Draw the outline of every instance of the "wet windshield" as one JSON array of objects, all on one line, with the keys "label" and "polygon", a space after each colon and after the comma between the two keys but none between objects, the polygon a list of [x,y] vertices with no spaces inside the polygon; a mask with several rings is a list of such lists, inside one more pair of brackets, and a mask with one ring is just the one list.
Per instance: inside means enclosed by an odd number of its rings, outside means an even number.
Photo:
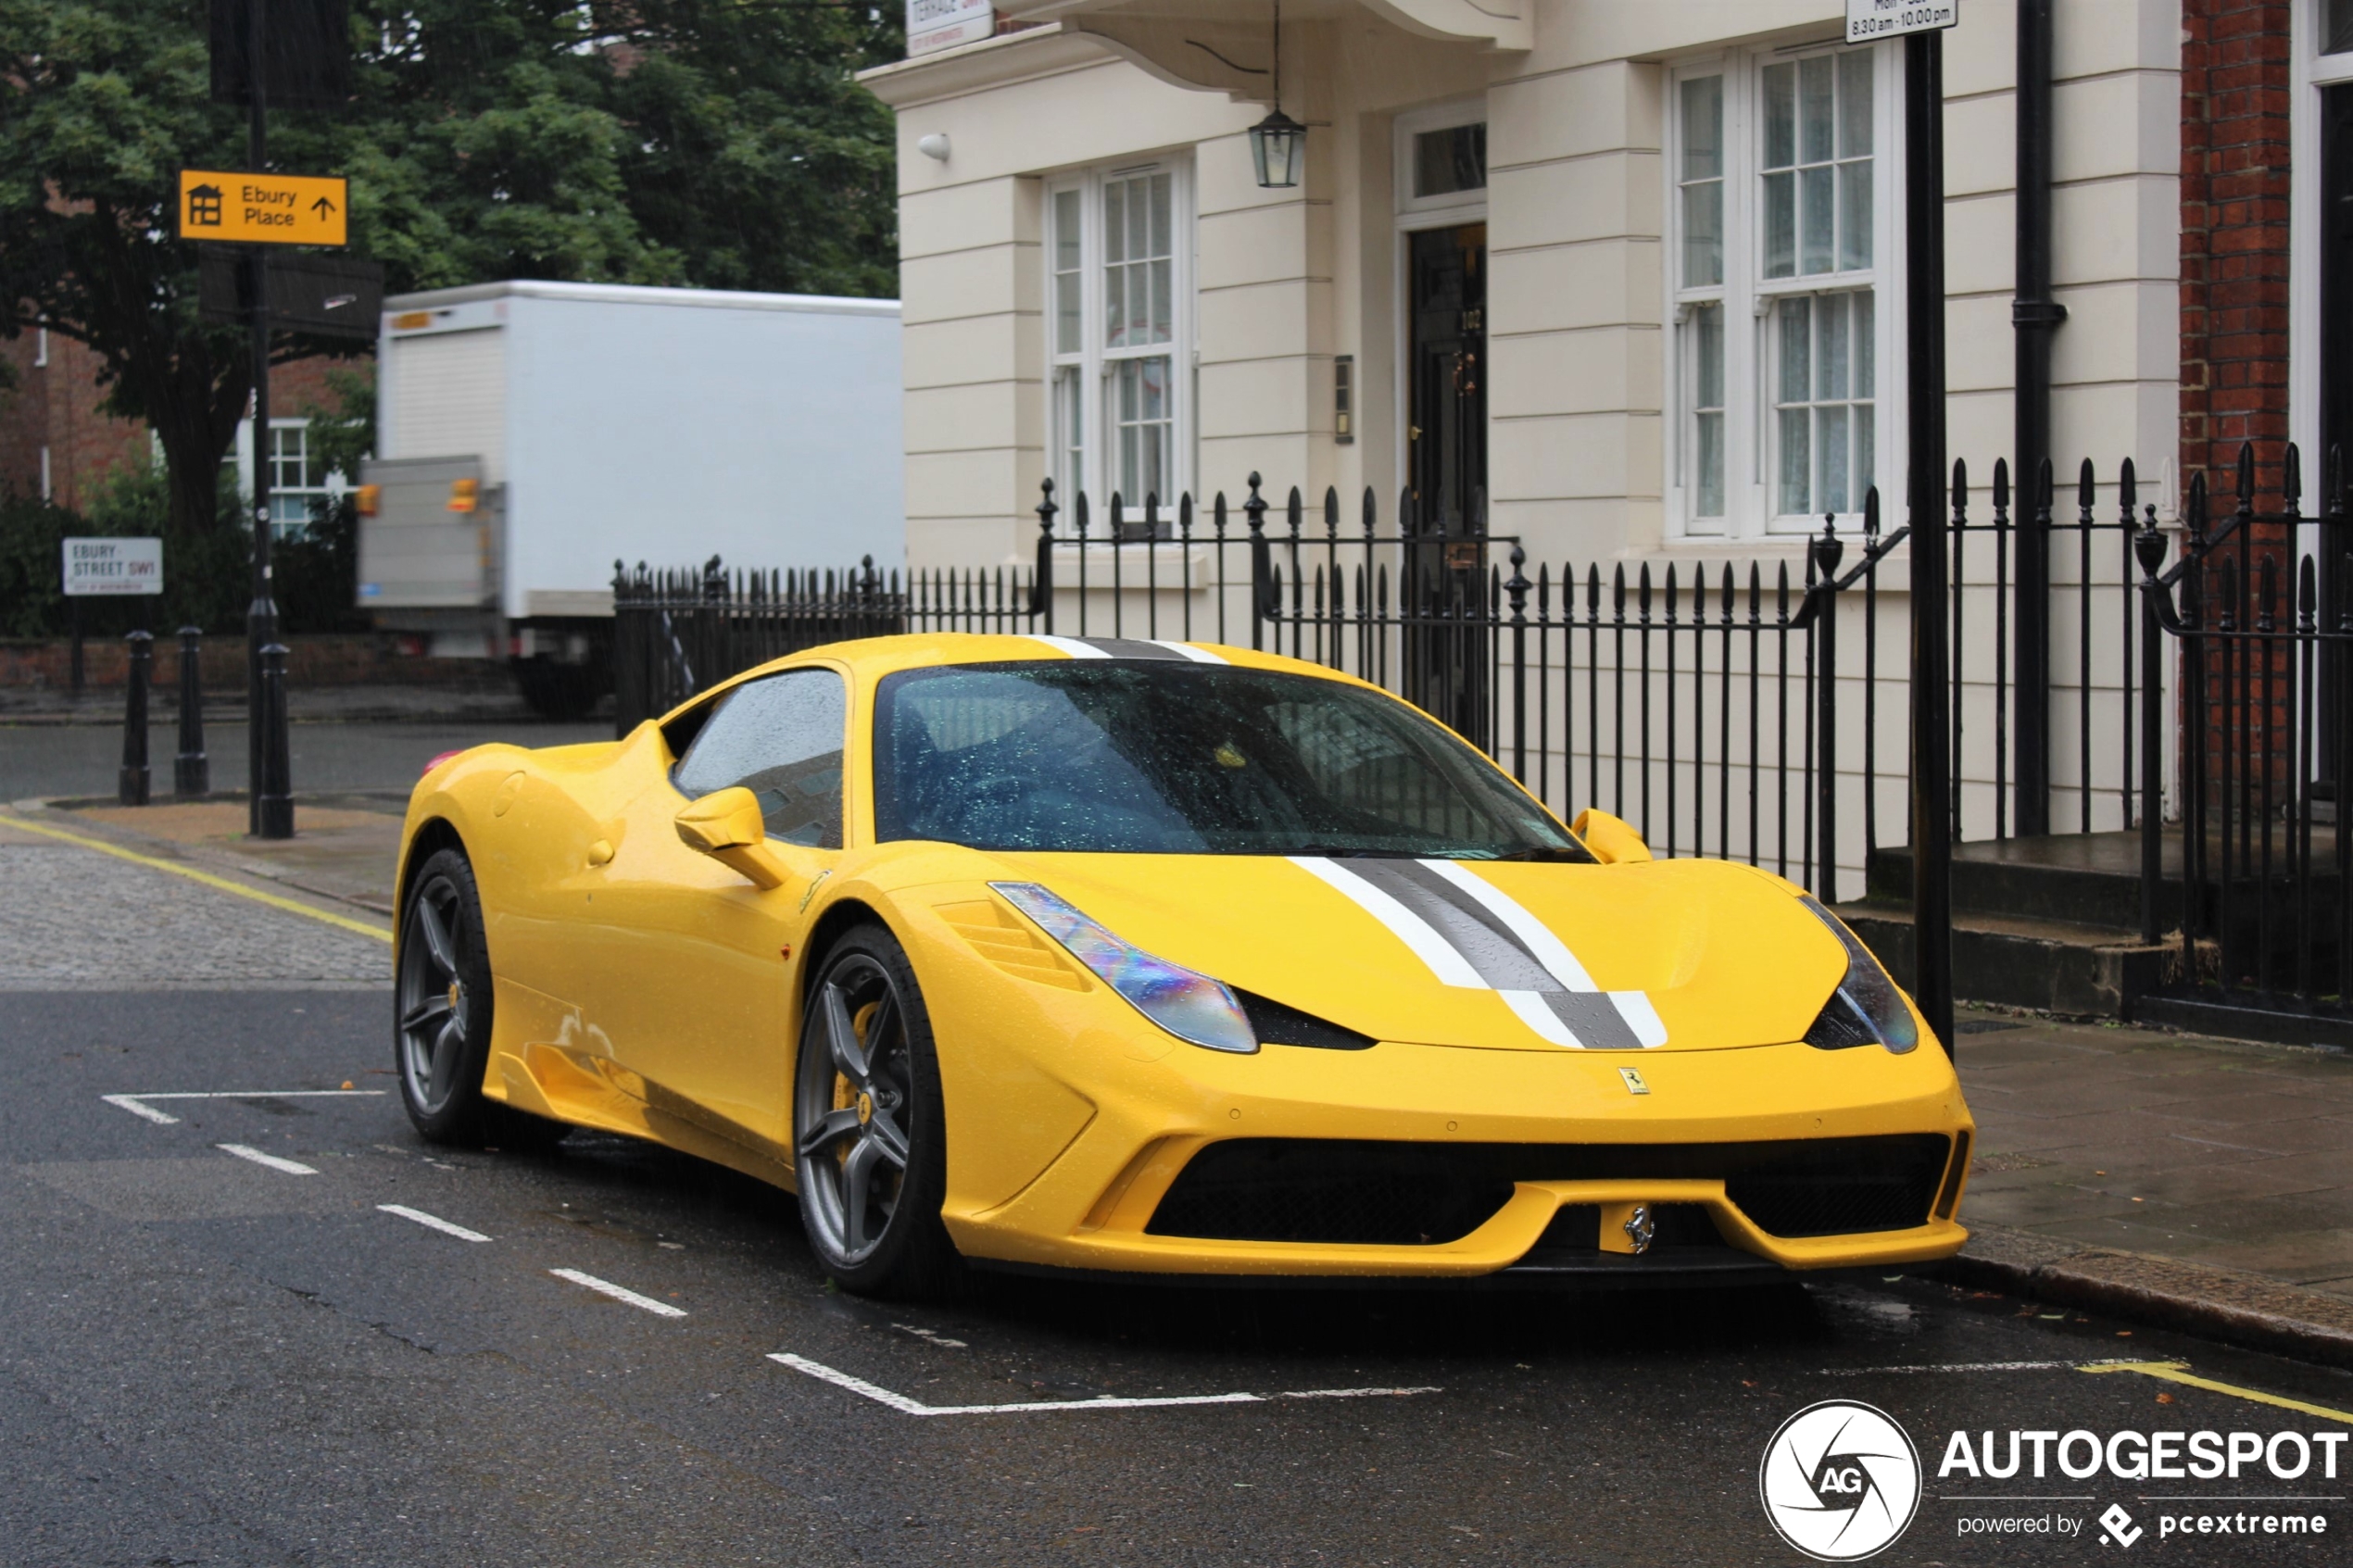
[{"label": "wet windshield", "polygon": [[1151,853],[1391,856],[1590,859],[1579,845],[1490,763],[1420,713],[1374,692],[1302,675],[1187,662],[1078,660],[947,667],[899,672],[880,684],[874,737],[878,838],[930,839],[995,849]]}]

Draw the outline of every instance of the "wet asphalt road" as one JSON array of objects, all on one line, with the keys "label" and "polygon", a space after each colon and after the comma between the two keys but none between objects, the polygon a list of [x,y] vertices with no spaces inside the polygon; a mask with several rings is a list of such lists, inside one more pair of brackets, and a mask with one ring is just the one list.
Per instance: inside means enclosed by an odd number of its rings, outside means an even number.
[{"label": "wet asphalt road", "polygon": [[[2087,1375],[2078,1366],[2117,1358],[2188,1361],[2197,1375],[2342,1411],[2353,1408],[2353,1376],[1913,1279],[1878,1276],[1768,1293],[1609,1296],[1397,1290],[1208,1291],[988,1280],[953,1307],[877,1306],[834,1294],[812,1266],[789,1199],[688,1159],[583,1134],[547,1158],[428,1149],[409,1131],[389,1075],[384,990],[0,994],[0,1562],[7,1564],[875,1563],[1801,1563],[1769,1529],[1756,1494],[1760,1454],[1784,1419],[1826,1398],[1869,1400],[1904,1425],[1929,1467],[1917,1518],[1881,1562],[2344,1562],[2353,1481],[2246,1474],[2234,1483],[1937,1478],[1952,1429],[2342,1429],[2331,1421],[2132,1373]],[[2147,1494],[2266,1499],[2173,1506],[2322,1515],[2324,1537],[2160,1538]],[[921,1416],[774,1358],[781,1354],[928,1407],[1255,1394],[1227,1403]],[[2080,1535],[1963,1537],[1963,1519],[2075,1520]],[[2095,1516],[2119,1501],[2148,1530],[2129,1549],[2101,1544]],[[168,1124],[100,1098],[145,1091],[244,1097],[140,1100]],[[560,1268],[623,1287],[673,1317],[555,1276]],[[382,1210],[394,1203],[488,1237],[472,1241]],[[298,1175],[220,1149],[229,1143],[312,1169]]]}]

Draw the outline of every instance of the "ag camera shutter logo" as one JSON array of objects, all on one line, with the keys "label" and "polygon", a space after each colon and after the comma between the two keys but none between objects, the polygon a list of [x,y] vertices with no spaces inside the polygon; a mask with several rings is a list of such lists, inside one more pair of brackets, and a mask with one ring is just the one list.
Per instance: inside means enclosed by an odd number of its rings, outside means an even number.
[{"label": "ag camera shutter logo", "polygon": [[1768,1442],[1759,1472],[1760,1499],[1768,1520],[1788,1545],[1816,1561],[1844,1562],[1873,1556],[1898,1539],[1914,1518],[1921,1494],[1921,1465],[1916,1448],[1899,1424],[1877,1408],[1855,1401],[1829,1400],[1807,1407],[1786,1421]]}]

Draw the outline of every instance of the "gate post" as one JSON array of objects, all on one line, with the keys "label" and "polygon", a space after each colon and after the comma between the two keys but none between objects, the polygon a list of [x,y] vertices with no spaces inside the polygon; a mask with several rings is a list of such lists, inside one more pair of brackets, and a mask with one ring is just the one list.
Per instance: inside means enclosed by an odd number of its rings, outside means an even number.
[{"label": "gate post", "polygon": [[[2156,596],[2163,590],[2155,579],[2167,549],[2151,505],[2147,509],[2145,525],[2133,539],[2134,555],[2144,573],[2141,599],[2142,650],[2141,736],[2142,808],[2140,912],[2142,943],[2154,947],[2161,935],[2158,898],[2162,857],[2161,784],[2162,663],[2160,621]],[[2191,897],[2185,863],[2183,884],[2184,901]]]},{"label": "gate post", "polygon": [[1843,546],[1835,534],[1833,522],[1827,518],[1821,535],[1813,542],[1811,553],[1817,573],[1815,622],[1818,649],[1818,755],[1816,771],[1818,863],[1814,892],[1825,905],[1836,902],[1836,688],[1837,670],[1836,617],[1838,588],[1836,572],[1843,557]]},{"label": "gate post", "polygon": [[1523,572],[1527,553],[1522,546],[1515,542],[1509,557],[1513,571],[1504,586],[1510,601],[1512,646],[1513,756],[1513,774],[1516,780],[1525,784],[1526,772],[1525,722],[1526,709],[1526,599],[1531,584]]}]

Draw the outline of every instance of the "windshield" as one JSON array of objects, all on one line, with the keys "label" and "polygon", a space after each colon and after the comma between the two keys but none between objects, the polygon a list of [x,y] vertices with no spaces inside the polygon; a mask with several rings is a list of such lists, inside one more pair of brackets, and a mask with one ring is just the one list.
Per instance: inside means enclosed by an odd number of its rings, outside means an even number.
[{"label": "windshield", "polygon": [[1580,846],[1493,766],[1417,711],[1374,692],[1312,677],[1221,665],[1151,661],[1079,660],[945,667],[893,673],[879,687],[874,741],[878,838],[931,839],[991,849],[1189,854],[1337,855],[1588,859]]}]

